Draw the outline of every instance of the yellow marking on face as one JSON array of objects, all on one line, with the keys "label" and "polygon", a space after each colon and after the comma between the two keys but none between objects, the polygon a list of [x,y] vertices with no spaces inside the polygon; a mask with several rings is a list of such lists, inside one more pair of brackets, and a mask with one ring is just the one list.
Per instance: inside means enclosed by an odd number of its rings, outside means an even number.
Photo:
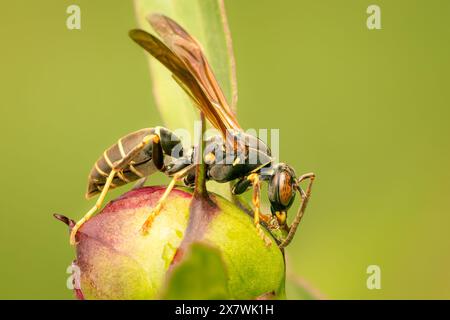
[{"label": "yellow marking on face", "polygon": [[284,225],[286,222],[287,215],[285,211],[278,211],[275,213],[278,221],[279,225]]},{"label": "yellow marking on face", "polygon": [[104,177],[108,177],[109,175],[98,167],[98,163],[96,162],[94,166],[97,172]]},{"label": "yellow marking on face", "polygon": [[237,157],[234,161],[232,165],[234,166],[240,163],[240,157]]}]

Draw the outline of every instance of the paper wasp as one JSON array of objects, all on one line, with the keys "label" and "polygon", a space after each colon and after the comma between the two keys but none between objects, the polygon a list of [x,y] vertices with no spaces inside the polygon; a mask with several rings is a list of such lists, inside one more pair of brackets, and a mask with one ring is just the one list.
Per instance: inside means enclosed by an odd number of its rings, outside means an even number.
[{"label": "paper wasp", "polygon": [[[280,247],[284,247],[290,243],[306,208],[315,176],[312,172],[296,178],[293,168],[284,163],[274,164],[270,149],[259,139],[244,133],[230,107],[198,42],[173,20],[162,15],[154,14],[147,19],[163,41],[141,29],[130,30],[130,37],[167,68],[175,80],[189,96],[206,118],[220,133],[219,137],[213,137],[207,140],[204,155],[207,179],[222,183],[236,181],[232,190],[233,194],[243,194],[248,188],[253,187],[254,223],[261,238],[270,244],[260,226],[260,219],[271,225],[275,224],[287,231],[287,237],[280,242]],[[195,167],[193,149],[184,150],[179,138],[168,129],[161,127],[143,129],[130,134],[118,140],[117,144],[107,149],[95,164],[89,176],[88,190],[86,195],[88,198],[101,193],[95,205],[74,227],[71,234],[71,244],[75,243],[78,229],[100,208],[108,190],[147,177],[158,170],[173,177],[165,192],[142,227],[142,231],[146,233],[154,218],[158,215],[167,197],[177,182],[183,180],[186,185],[191,186],[195,180]],[[268,182],[268,193],[272,215],[268,216],[260,213],[260,193],[261,181]],[[293,203],[298,191],[302,200],[297,214],[291,226],[287,225],[287,211]],[[305,180],[310,180],[305,192],[301,189],[300,183]]]}]

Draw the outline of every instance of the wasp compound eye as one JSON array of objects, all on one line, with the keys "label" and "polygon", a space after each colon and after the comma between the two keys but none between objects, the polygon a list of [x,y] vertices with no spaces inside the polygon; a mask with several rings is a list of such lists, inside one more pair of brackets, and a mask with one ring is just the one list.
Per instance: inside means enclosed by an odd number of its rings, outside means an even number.
[{"label": "wasp compound eye", "polygon": [[288,210],[291,206],[295,198],[296,190],[296,185],[295,174],[293,170],[288,166],[284,164],[280,164],[274,169],[274,173],[270,179],[268,189],[268,193],[270,204],[271,202],[272,213],[278,212],[284,212]]}]

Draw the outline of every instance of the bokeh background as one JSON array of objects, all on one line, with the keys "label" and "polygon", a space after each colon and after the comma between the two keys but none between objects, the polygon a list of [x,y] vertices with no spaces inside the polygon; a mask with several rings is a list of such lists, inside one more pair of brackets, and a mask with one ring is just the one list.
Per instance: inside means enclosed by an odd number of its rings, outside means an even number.
[{"label": "bokeh background", "polygon": [[[450,298],[450,125],[450,28],[448,21],[450,2],[445,0],[352,1],[309,1],[227,0],[226,4],[236,57],[239,89],[238,117],[244,127],[281,129],[281,160],[293,165],[300,172],[315,171],[318,177],[308,212],[292,245],[287,249],[294,271],[331,299]],[[137,26],[131,1],[3,1],[0,6],[0,109],[1,129],[0,274],[0,298],[71,299],[73,293],[66,288],[66,269],[75,255],[68,243],[67,229],[50,215],[56,211],[78,219],[93,203],[84,200],[87,173],[101,152],[119,137],[137,129],[160,124],[150,89],[150,78],[144,54],[127,36],[127,31]],[[72,32],[66,28],[66,7],[75,3],[82,9],[82,30]],[[382,30],[369,31],[366,26],[366,7],[377,3],[382,9]],[[368,290],[366,268],[373,264],[379,265],[382,272],[382,290]],[[168,182],[161,174],[151,180],[156,184]],[[112,193],[110,198],[123,193],[123,189]]]}]

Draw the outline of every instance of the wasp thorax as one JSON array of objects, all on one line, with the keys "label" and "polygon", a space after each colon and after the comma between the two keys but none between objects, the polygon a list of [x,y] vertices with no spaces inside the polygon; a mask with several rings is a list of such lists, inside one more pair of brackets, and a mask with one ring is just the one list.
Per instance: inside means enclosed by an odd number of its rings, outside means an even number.
[{"label": "wasp thorax", "polygon": [[[282,217],[285,212],[289,209],[295,199],[296,187],[295,171],[289,166],[283,163],[279,163],[274,169],[274,172],[269,182],[268,189],[268,194],[271,205],[271,209],[273,214]],[[285,221],[285,217],[283,220]]]}]

